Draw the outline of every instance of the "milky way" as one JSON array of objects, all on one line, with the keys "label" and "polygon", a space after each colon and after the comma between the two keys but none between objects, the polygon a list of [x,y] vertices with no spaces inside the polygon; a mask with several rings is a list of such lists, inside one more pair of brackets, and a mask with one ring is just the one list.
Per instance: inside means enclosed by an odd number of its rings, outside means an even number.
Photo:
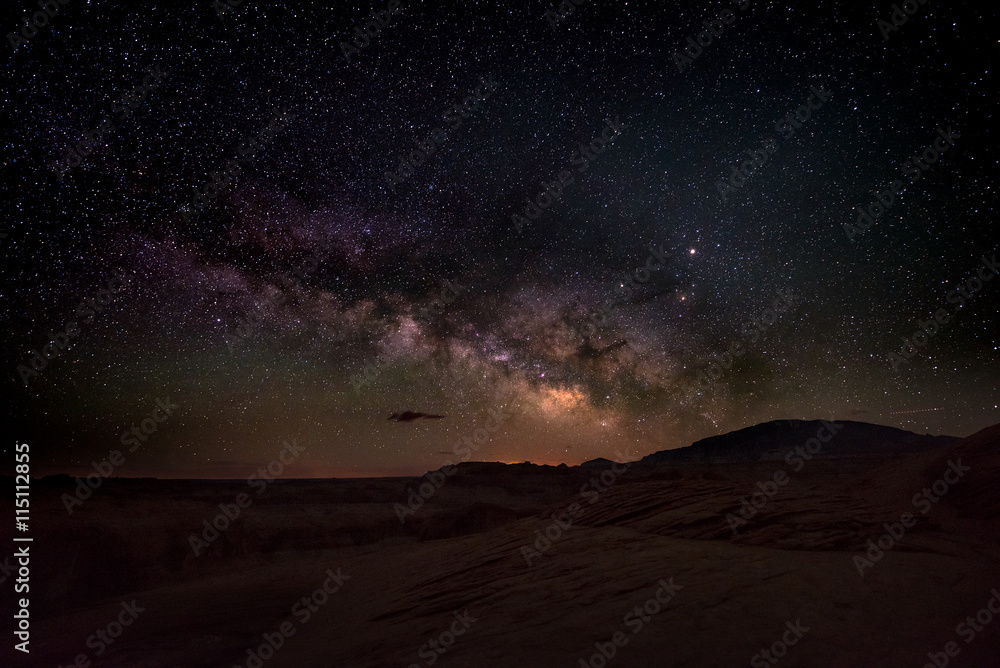
[{"label": "milky way", "polygon": [[[79,473],[117,447],[165,399],[180,407],[143,437],[118,473],[127,476],[243,477],[293,437],[307,448],[289,476],[412,474],[441,466],[455,442],[478,431],[496,410],[516,407],[475,459],[575,464],[595,457],[632,458],[769,419],[841,417],[961,437],[1000,420],[999,287],[989,268],[997,252],[996,39],[979,32],[997,18],[974,3],[930,3],[894,26],[892,5],[799,9],[766,2],[533,2],[511,9],[499,3],[383,3],[362,9],[245,1],[237,8],[201,0],[176,6],[68,2],[29,38],[7,39],[2,166],[7,220],[2,241],[9,400],[16,438],[30,442],[45,471]],[[15,7],[2,24],[20,36],[24,21]],[[387,420],[408,411],[444,418]]]}]

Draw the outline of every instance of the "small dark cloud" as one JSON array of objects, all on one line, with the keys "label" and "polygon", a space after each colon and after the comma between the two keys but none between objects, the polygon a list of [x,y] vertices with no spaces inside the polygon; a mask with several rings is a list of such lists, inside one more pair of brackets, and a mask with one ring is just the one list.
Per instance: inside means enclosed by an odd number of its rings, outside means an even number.
[{"label": "small dark cloud", "polygon": [[394,420],[400,422],[411,422],[422,418],[425,419],[441,419],[446,417],[442,415],[430,414],[420,412],[406,411],[399,413],[394,413],[389,416],[388,420]]}]

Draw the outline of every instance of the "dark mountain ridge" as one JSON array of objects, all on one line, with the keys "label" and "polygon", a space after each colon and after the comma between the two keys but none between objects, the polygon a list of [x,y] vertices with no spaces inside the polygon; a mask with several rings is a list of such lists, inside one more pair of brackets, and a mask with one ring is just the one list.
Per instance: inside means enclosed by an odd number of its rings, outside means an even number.
[{"label": "dark mountain ridge", "polygon": [[821,447],[814,457],[823,458],[866,455],[895,455],[922,452],[948,446],[961,441],[958,437],[923,435],[887,426],[844,420],[829,422],[821,420],[781,420],[763,423],[724,434],[705,438],[683,448],[664,450],[643,457],[638,463],[649,466],[677,462],[702,462],[706,463],[751,462],[783,459],[790,450],[803,447],[812,439],[820,437]]}]

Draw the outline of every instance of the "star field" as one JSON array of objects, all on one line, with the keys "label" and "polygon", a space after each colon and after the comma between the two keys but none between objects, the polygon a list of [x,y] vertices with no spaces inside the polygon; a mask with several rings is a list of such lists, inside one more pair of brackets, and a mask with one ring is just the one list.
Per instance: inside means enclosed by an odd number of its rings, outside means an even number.
[{"label": "star field", "polygon": [[[119,436],[167,396],[181,407],[129,460],[121,476],[242,477],[293,437],[308,448],[288,476],[412,474],[439,467],[452,442],[480,428],[490,409],[511,403],[519,408],[476,459],[576,464],[591,458],[643,455],[770,419],[840,417],[959,437],[1000,421],[1000,281],[987,281],[959,307],[946,296],[997,252],[996,38],[981,31],[997,17],[976,3],[926,4],[885,41],[876,22],[891,15],[892,6],[791,8],[773,3],[584,3],[554,27],[544,15],[559,3],[409,3],[347,60],[343,48],[385,3],[361,8],[248,0],[220,18],[209,2],[122,6],[101,2],[70,2],[16,52],[8,42],[4,80],[3,185],[5,206],[2,315],[7,332],[8,401],[17,438],[32,443],[47,472],[78,473],[119,445]],[[52,168],[156,65],[167,74],[62,182]],[[132,278],[66,348],[32,375],[30,360],[116,272]],[[888,357],[943,306],[953,315],[916,354],[894,368]],[[735,18],[679,72],[676,55],[726,7]],[[900,168],[951,127],[955,143],[913,181]],[[897,178],[906,183],[874,224],[853,239],[847,228]],[[438,127],[447,135],[400,183],[389,178]],[[195,215],[184,215],[229,161],[241,168]],[[283,109],[293,116],[250,157],[240,149]],[[719,191],[768,140],[775,150],[722,198]],[[780,128],[818,89],[828,95],[788,137]],[[638,275],[628,298],[617,299],[591,331],[582,324]],[[562,170],[574,177],[546,207],[537,204]],[[403,424],[385,418],[407,409],[446,417]],[[625,127],[599,150],[591,143],[614,118]],[[533,200],[540,214],[519,230],[513,222]],[[467,104],[482,79],[497,82],[488,97]],[[667,259],[642,275],[652,245]],[[14,9],[2,20],[8,31],[24,23]],[[796,297],[781,314],[773,306],[784,291]]]}]

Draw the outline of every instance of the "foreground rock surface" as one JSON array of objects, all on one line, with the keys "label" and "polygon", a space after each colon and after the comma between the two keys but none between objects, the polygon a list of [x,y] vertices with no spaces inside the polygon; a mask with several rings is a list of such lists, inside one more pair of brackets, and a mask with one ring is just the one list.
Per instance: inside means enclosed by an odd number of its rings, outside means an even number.
[{"label": "foreground rock surface", "polygon": [[[403,525],[392,509],[419,479],[279,481],[259,497],[197,558],[188,540],[247,484],[241,482],[112,480],[69,517],[59,498],[71,482],[49,479],[34,490],[35,525],[46,530],[34,540],[32,665],[70,665],[82,653],[96,665],[132,668],[246,666],[249,655],[287,621],[295,632],[261,665],[271,667],[424,665],[459,666],[602,666],[593,656],[621,631],[609,666],[720,666],[773,665],[756,655],[787,638],[788,622],[805,631],[780,659],[780,666],[923,666],[951,640],[958,644],[954,666],[995,666],[1000,655],[1000,619],[993,620],[966,642],[955,627],[984,608],[1000,585],[1000,427],[915,453],[808,461],[798,472],[781,460],[722,464],[691,462],[632,467],[597,493],[591,481],[609,468],[466,465]],[[98,657],[87,639],[114,620],[123,600],[145,608]],[[856,560],[905,512],[915,515],[915,523],[861,574]],[[789,477],[735,533],[728,519],[780,470]],[[913,497],[935,484],[957,459],[968,471],[922,514]],[[302,597],[313,595],[338,570],[348,577],[304,620]],[[677,587],[669,602],[653,605],[662,581]],[[431,641],[450,645],[444,654],[435,653]]]}]

